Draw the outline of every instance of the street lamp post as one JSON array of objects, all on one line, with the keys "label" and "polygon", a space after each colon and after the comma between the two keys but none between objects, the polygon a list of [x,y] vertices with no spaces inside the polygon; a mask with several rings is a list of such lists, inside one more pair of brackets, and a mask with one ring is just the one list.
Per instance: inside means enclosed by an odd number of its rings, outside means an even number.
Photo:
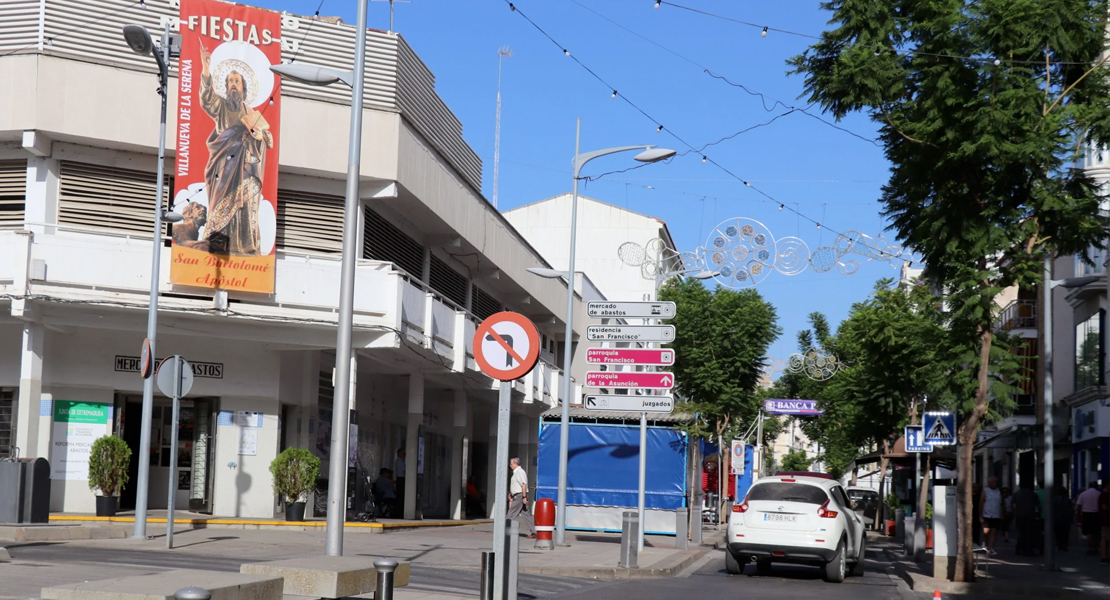
[{"label": "street lamp post", "polygon": [[[169,59],[171,55],[171,42],[176,35],[170,33],[170,26],[168,21],[161,36],[160,45],[156,46],[146,28],[138,25],[128,25],[123,28],[123,35],[129,47],[139,55],[153,55],[158,65],[159,88],[158,92],[161,97],[161,104],[153,242],[147,333],[147,342],[144,346],[143,358],[153,360],[156,355],[157,320],[163,221],[172,223],[181,221],[181,216],[165,210],[163,206]],[[146,539],[150,457],[150,443],[154,385],[153,368],[144,375],[140,441],[138,456],[138,474],[136,484],[136,497],[134,539]]]},{"label": "street lamp post", "polygon": [[356,41],[354,67],[353,71],[342,71],[321,67],[291,63],[271,66],[271,70],[285,78],[312,85],[326,85],[340,81],[352,87],[351,120],[345,200],[340,293],[337,333],[335,388],[329,464],[325,554],[331,556],[341,556],[343,551],[349,423],[350,387],[355,269],[357,257],[357,226],[360,203],[359,192],[364,85],[367,7],[366,0],[359,0],[356,15]]},{"label": "street lamp post", "polygon": [[1055,478],[1053,398],[1053,367],[1052,290],[1057,287],[1072,288],[1082,287],[1097,280],[1099,276],[1085,276],[1059,280],[1052,280],[1052,257],[1047,253],[1044,262],[1044,281],[1042,288],[1044,311],[1042,318],[1042,330],[1044,338],[1043,429],[1043,469],[1044,477],[1043,484],[1045,502],[1043,507],[1044,525],[1044,571],[1056,571],[1054,529],[1053,523]]}]

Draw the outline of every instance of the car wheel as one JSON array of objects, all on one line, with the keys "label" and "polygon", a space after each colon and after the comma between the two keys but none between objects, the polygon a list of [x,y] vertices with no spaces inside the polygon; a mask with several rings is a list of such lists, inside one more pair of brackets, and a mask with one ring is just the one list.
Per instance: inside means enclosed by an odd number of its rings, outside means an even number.
[{"label": "car wheel", "polygon": [[852,566],[850,574],[854,577],[862,577],[864,574],[864,568],[866,548],[866,532],[861,538],[860,543],[858,557]]},{"label": "car wheel", "polygon": [[772,569],[772,565],[770,560],[758,560],[756,564],[757,568],[757,574],[760,576],[770,576]]},{"label": "car wheel", "polygon": [[838,545],[834,558],[825,565],[825,580],[834,583],[841,583],[845,578],[846,573],[845,546],[843,539]]},{"label": "car wheel", "polygon": [[745,557],[738,557],[730,551],[726,549],[726,570],[729,575],[739,575],[743,573],[746,561],[742,560]]}]

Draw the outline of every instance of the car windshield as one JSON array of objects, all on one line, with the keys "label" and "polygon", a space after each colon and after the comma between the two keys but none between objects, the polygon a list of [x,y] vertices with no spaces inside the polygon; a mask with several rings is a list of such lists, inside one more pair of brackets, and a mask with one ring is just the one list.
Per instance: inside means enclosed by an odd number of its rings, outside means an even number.
[{"label": "car windshield", "polygon": [[877,498],[878,494],[876,492],[872,492],[863,490],[849,490],[848,494],[851,499],[856,500],[862,499],[869,500]]},{"label": "car windshield", "polygon": [[747,501],[787,501],[821,505],[828,500],[828,496],[822,488],[800,483],[769,482],[753,486],[750,490]]}]

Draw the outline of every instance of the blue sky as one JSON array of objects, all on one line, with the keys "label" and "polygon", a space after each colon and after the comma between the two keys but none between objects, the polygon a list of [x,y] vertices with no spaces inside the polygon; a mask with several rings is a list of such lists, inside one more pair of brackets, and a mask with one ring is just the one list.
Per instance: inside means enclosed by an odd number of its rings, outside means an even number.
[{"label": "blue sky", "polygon": [[[485,161],[484,192],[489,198],[492,186],[494,127],[498,49],[507,45],[514,53],[503,65],[500,206],[503,210],[569,191],[576,118],[582,117],[582,150],[637,144],[656,144],[682,151],[688,147],[667,132],[657,133],[657,122],[697,147],[786,113],[781,105],[767,112],[761,99],[703,73],[702,66],[788,105],[802,107],[803,78],[788,74],[787,58],[802,52],[814,40],[774,31],[780,29],[815,35],[825,29],[828,16],[815,0],[786,0],[760,3],[717,0],[682,0],[681,4],[772,28],[764,38],[760,29],[693,13],[665,4],[656,11],[651,0],[514,0],[514,4],[570,52],[658,121],[649,120],[585,71],[502,0],[417,0],[396,6],[396,27],[436,75],[438,92],[463,123],[465,138]],[[732,217],[746,217],[763,222],[775,237],[799,236],[813,249],[832,242],[836,231],[855,229],[872,236],[887,233],[877,200],[890,168],[879,147],[797,112],[704,150],[704,154],[775,198],[825,225],[820,229],[761,196],[696,154],[587,183],[582,193],[666,220],[680,250],[694,250],[718,223]],[[796,351],[795,335],[812,311],[823,311],[834,324],[845,318],[852,303],[866,298],[879,277],[897,277],[897,270],[884,263],[865,263],[855,275],[806,272],[791,277],[772,272],[757,288],[777,308],[784,335],[771,348],[772,358],[785,358]],[[315,13],[320,0],[247,0],[261,6],[306,15]],[[591,162],[584,175],[594,175],[635,165],[630,155],[618,155]],[[348,23],[354,22],[355,1],[324,0],[320,15],[339,15]],[[852,116],[839,125],[866,138],[875,138],[875,126],[865,117]],[[369,26],[388,29],[388,2],[371,3]]]}]

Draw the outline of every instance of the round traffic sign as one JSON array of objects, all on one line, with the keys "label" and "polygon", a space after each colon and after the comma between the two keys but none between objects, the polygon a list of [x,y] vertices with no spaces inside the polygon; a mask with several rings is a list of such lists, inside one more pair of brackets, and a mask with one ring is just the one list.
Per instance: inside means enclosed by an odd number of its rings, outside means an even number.
[{"label": "round traffic sign", "polygon": [[[172,397],[176,396],[180,398],[188,394],[193,384],[194,377],[191,366],[185,359],[178,355],[174,355],[163,360],[159,365],[156,375],[156,382],[159,389],[165,396]],[[174,380],[174,360],[180,361],[180,382]]]},{"label": "round traffic sign", "polygon": [[475,360],[483,372],[493,378],[503,381],[512,381],[522,377],[533,369],[539,358],[539,334],[535,326],[529,319],[518,313],[505,311],[496,313],[484,320],[477,329],[473,342]]},{"label": "round traffic sign", "polygon": [[142,345],[140,372],[143,379],[149,378],[153,373],[154,360],[150,340],[149,338],[145,338]]}]

